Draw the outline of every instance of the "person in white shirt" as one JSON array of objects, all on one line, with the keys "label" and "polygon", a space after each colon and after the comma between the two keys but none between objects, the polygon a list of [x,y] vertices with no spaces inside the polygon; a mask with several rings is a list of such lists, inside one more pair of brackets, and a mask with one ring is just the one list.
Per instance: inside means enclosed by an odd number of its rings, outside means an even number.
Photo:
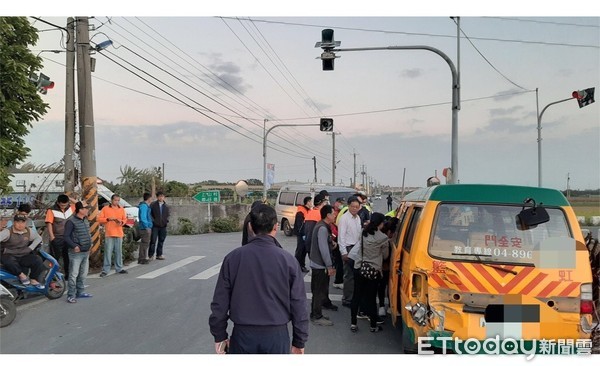
[{"label": "person in white shirt", "polygon": [[361,222],[358,212],[361,207],[360,203],[357,197],[353,196],[348,199],[348,211],[342,215],[338,223],[338,243],[344,266],[344,277],[342,305],[350,308],[354,290],[354,260],[348,257],[348,254],[353,247],[360,242],[362,229]]}]

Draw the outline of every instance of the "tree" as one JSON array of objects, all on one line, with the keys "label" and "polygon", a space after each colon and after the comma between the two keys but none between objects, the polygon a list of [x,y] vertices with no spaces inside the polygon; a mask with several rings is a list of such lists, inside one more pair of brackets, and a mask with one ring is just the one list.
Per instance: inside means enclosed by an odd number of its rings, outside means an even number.
[{"label": "tree", "polygon": [[24,136],[28,134],[34,120],[37,121],[47,112],[48,104],[44,103],[34,84],[30,81],[29,76],[42,68],[42,59],[34,55],[28,47],[37,43],[38,37],[37,31],[29,22],[26,17],[0,17],[0,158],[0,193],[8,191],[10,182],[8,168],[23,162],[31,150],[25,146]]},{"label": "tree", "polygon": [[188,197],[189,195],[189,188],[187,184],[181,182],[175,181],[168,181],[165,186],[165,192],[167,196],[174,197]]}]

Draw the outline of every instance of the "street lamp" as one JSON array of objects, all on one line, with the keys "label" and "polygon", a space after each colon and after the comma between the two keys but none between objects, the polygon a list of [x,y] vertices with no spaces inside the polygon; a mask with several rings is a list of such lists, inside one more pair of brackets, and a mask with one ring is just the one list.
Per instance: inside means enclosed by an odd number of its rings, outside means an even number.
[{"label": "street lamp", "polygon": [[[378,47],[358,48],[334,49],[341,43],[333,40],[333,30],[329,29],[325,29],[322,33],[322,42],[317,42],[315,47],[321,47],[324,51],[320,57],[323,61],[323,66],[324,70],[333,70],[333,61],[336,57],[334,52],[353,51],[393,50],[425,50],[433,52],[442,57],[449,65],[452,76],[452,124],[451,163],[452,176],[448,183],[457,183],[459,175],[458,170],[458,110],[460,110],[459,89],[460,88],[457,69],[450,58],[444,53],[438,49],[428,46],[398,46]],[[331,63],[326,63],[325,61],[331,61]]]},{"label": "street lamp", "polygon": [[[319,124],[278,124],[280,125],[275,125],[268,129],[265,133],[263,139],[263,201],[266,202],[267,198],[267,188],[266,184],[267,184],[266,180],[267,150],[267,138],[269,133],[274,129],[280,127],[288,127],[311,126],[319,126]],[[268,120],[265,120],[265,124],[266,122]]]},{"label": "street lamp", "polygon": [[541,143],[542,139],[541,134],[541,125],[542,117],[547,108],[553,105],[564,102],[574,99],[578,99],[579,104],[580,108],[584,106],[588,105],[594,102],[593,95],[594,97],[594,88],[590,88],[580,91],[575,91],[572,93],[572,97],[550,103],[543,108],[541,112],[538,116],[537,122],[538,136],[537,143],[538,141],[538,187],[542,187],[542,147]]}]

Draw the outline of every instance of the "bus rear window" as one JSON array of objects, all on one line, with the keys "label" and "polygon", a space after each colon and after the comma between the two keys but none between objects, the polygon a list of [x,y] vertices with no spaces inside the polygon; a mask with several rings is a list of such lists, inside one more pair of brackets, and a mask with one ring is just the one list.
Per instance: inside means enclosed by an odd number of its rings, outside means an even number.
[{"label": "bus rear window", "polygon": [[522,206],[512,206],[469,204],[440,204],[437,209],[429,250],[430,256],[451,260],[464,260],[533,265],[539,257],[540,247],[544,249],[544,242],[553,238],[572,238],[564,212],[557,208],[546,208],[551,220],[528,230],[519,230],[516,221],[516,216],[521,210]]}]

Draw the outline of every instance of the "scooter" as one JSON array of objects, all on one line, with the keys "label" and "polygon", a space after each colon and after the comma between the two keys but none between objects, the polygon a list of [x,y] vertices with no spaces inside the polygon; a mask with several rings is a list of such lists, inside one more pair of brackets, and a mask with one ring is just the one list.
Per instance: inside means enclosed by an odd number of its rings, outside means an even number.
[{"label": "scooter", "polygon": [[13,321],[15,319],[17,310],[16,308],[14,295],[2,285],[0,283],[0,328],[10,325]]},{"label": "scooter", "polygon": [[26,285],[22,284],[18,277],[11,273],[7,272],[4,268],[0,268],[0,278],[1,284],[9,289],[15,289],[17,296],[17,300],[23,298],[29,294],[40,294],[44,295],[50,299],[58,299],[63,295],[66,289],[66,285],[64,277],[62,273],[58,271],[60,267],[56,259],[46,252],[42,250],[36,249],[36,252],[42,257],[43,261],[44,271],[38,280],[43,286]]}]

